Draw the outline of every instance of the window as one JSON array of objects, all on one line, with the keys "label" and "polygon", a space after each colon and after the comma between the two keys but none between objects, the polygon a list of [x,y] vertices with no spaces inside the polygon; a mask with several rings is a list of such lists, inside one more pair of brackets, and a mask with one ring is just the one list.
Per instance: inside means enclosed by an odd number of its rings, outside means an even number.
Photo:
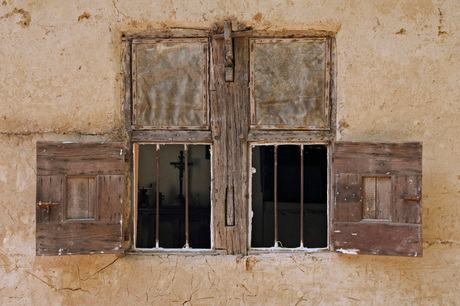
[{"label": "window", "polygon": [[335,141],[335,41],[332,33],[274,33],[246,30],[232,32],[230,23],[226,22],[223,30],[172,30],[123,33],[124,127],[126,138],[124,143],[37,143],[37,254],[44,255],[120,252],[194,251],[230,254],[244,254],[255,252],[328,249],[348,254],[375,254],[421,256],[421,143],[368,143]]}]

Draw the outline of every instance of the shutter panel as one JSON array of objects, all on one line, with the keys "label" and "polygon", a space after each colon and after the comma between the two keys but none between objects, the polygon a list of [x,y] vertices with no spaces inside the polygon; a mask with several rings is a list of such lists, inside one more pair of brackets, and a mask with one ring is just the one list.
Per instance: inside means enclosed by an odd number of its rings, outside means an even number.
[{"label": "shutter panel", "polygon": [[43,255],[84,254],[107,253],[122,253],[122,200],[124,184],[124,157],[123,150],[124,144],[120,142],[83,143],[37,142],[37,187],[36,226],[36,255]]},{"label": "shutter panel", "polygon": [[333,175],[334,183],[334,200],[332,222],[331,241],[335,251],[351,254],[370,254],[416,256],[422,256],[421,192],[422,172],[422,144],[413,142],[409,143],[377,143],[339,142],[334,145]]}]

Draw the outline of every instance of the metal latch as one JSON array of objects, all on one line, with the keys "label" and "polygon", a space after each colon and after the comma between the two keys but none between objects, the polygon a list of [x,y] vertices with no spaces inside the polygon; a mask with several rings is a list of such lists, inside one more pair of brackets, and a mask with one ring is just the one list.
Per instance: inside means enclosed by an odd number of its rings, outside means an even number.
[{"label": "metal latch", "polygon": [[224,28],[225,50],[225,81],[228,82],[233,82],[234,80],[234,58],[233,51],[232,28],[232,24],[230,20],[225,20],[224,24]]},{"label": "metal latch", "polygon": [[59,203],[51,202],[53,201],[45,202],[40,201],[36,203],[40,208],[44,208],[47,215],[50,211],[50,207],[55,206],[59,206]]},{"label": "metal latch", "polygon": [[409,201],[415,201],[419,202],[421,198],[420,196],[406,196],[405,195],[404,200]]}]

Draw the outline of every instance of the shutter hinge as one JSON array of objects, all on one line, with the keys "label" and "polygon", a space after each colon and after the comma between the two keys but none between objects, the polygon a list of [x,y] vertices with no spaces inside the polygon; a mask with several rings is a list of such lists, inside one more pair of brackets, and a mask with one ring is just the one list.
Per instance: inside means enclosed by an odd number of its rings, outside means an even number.
[{"label": "shutter hinge", "polygon": [[130,236],[129,231],[124,231],[124,237],[123,237],[125,242],[129,241],[130,240]]}]

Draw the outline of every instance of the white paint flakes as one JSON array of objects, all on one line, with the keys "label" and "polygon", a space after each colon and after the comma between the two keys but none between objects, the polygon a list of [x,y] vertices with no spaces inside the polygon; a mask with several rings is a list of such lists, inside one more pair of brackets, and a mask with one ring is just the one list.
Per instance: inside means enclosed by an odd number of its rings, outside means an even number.
[{"label": "white paint flakes", "polygon": [[341,249],[343,248],[335,250],[338,252],[344,253],[343,254],[355,255],[359,254],[356,252],[359,252],[359,249]]}]

